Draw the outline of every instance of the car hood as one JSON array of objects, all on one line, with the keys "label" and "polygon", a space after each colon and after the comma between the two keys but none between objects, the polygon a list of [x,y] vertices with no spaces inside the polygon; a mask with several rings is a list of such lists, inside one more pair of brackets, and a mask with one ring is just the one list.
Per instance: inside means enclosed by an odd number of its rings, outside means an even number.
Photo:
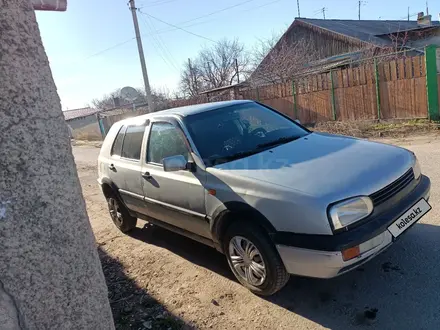
[{"label": "car hood", "polygon": [[227,171],[229,175],[240,176],[273,184],[318,197],[325,197],[326,202],[335,201],[358,195],[369,195],[394,181],[406,172],[414,164],[414,156],[407,150],[399,147],[342,136],[320,133],[313,133],[299,139],[245,158],[215,166],[219,171]]}]

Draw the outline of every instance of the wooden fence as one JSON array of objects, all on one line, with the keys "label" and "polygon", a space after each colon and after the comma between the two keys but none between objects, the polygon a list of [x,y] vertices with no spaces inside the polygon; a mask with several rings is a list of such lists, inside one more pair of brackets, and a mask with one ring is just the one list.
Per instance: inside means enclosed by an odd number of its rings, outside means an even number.
[{"label": "wooden fence", "polygon": [[289,82],[242,91],[242,98],[258,100],[304,123],[313,123],[323,121],[337,120],[341,121],[356,120],[395,119],[428,118],[427,106],[426,79],[424,55],[377,63],[372,61],[359,66],[321,74],[309,75]]}]

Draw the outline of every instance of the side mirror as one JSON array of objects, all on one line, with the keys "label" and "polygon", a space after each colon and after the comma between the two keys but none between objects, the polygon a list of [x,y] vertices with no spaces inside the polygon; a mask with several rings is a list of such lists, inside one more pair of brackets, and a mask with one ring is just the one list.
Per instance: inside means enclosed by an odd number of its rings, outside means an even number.
[{"label": "side mirror", "polygon": [[298,119],[295,120],[296,123],[301,124],[300,120]]},{"label": "side mirror", "polygon": [[175,155],[177,156],[173,156],[167,157],[163,159],[163,163],[164,171],[167,172],[177,171],[182,170],[186,170],[187,168],[187,161],[183,155]]}]

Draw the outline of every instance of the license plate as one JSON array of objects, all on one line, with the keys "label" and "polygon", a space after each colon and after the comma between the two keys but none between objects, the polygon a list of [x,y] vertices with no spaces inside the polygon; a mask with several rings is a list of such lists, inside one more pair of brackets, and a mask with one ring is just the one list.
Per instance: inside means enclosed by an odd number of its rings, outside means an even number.
[{"label": "license plate", "polygon": [[431,207],[423,197],[421,200],[412,206],[412,207],[399,217],[399,219],[395,221],[392,225],[388,227],[388,229],[394,237],[397,237],[410,227],[410,226],[416,222],[425,214],[430,211]]}]

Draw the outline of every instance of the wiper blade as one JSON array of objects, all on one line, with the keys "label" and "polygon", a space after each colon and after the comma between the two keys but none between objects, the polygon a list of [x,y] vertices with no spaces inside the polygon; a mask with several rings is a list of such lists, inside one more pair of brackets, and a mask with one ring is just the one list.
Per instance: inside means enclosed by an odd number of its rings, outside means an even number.
[{"label": "wiper blade", "polygon": [[288,137],[283,137],[270,142],[265,143],[257,145],[257,148],[262,148],[275,146],[293,141],[300,138],[300,136],[290,136]]},{"label": "wiper blade", "polygon": [[223,156],[213,159],[209,160],[212,162],[217,165],[223,163],[235,160],[246,157],[251,156],[260,152],[262,151],[260,150],[249,150],[251,151],[240,152],[230,155]]}]

